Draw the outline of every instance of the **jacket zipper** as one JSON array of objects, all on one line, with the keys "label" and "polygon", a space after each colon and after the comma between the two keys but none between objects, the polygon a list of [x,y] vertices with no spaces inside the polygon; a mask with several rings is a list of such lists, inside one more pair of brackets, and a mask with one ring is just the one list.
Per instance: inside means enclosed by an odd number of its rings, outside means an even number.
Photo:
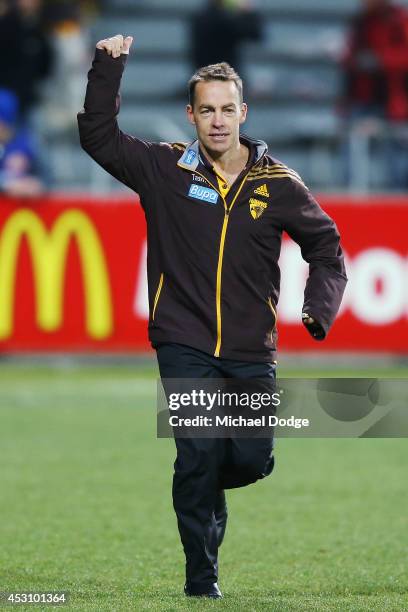
[{"label": "jacket zipper", "polygon": [[227,207],[226,200],[222,197],[224,204],[224,210],[225,210],[223,223],[221,233],[217,270],[216,285],[216,306],[217,328],[217,340],[214,355],[215,357],[219,357],[222,340],[222,327],[221,304],[222,274],[222,269],[225,241],[229,217],[232,208],[240,193],[248,175],[247,173],[243,179],[233,199],[229,208]]},{"label": "jacket zipper", "polygon": [[230,212],[237,199],[248,176],[249,171],[244,177],[233,199],[229,208],[228,207],[225,199],[217,188],[202,174],[195,169],[195,173],[203,177],[206,181],[221,197],[224,205],[224,218],[221,232],[219,252],[216,280],[216,309],[217,331],[217,339],[214,354],[215,357],[219,357],[222,339],[222,327],[221,304],[222,269],[225,240]]},{"label": "jacket zipper", "polygon": [[154,321],[156,309],[158,304],[159,299],[163,284],[164,278],[164,274],[162,273],[160,277],[159,283],[156,292],[155,296],[154,301],[152,316],[152,321]]}]

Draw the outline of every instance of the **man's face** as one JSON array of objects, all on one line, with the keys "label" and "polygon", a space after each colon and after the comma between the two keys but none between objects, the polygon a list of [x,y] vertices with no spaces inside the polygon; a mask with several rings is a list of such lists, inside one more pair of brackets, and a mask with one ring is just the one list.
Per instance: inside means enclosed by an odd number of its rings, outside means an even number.
[{"label": "man's face", "polygon": [[247,113],[247,107],[245,103],[241,103],[238,89],[234,81],[223,81],[215,80],[213,81],[197,83],[195,90],[194,108],[187,106],[187,113],[188,119],[196,128],[198,138],[206,150],[214,155],[219,156],[231,149],[236,148],[239,142],[239,127],[245,121]]}]

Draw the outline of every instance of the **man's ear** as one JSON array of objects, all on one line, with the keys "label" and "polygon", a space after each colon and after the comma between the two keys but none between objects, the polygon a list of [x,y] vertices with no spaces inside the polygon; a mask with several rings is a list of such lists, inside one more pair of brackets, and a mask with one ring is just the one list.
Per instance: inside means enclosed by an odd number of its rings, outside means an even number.
[{"label": "man's ear", "polygon": [[192,125],[195,125],[195,120],[192,107],[189,103],[186,108],[186,112],[188,120]]},{"label": "man's ear", "polygon": [[240,119],[239,123],[242,124],[246,121],[247,116],[248,108],[246,103],[242,103],[241,108]]}]

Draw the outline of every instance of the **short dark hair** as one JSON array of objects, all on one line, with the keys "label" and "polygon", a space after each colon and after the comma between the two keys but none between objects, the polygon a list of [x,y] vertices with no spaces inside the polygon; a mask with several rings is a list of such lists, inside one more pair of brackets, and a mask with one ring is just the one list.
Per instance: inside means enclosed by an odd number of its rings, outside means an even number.
[{"label": "short dark hair", "polygon": [[241,104],[243,101],[243,84],[242,80],[236,71],[226,62],[220,62],[222,63],[212,64],[198,69],[190,79],[188,84],[189,102],[192,107],[194,106],[196,84],[200,82],[221,81],[231,81],[235,83],[239,93]]}]

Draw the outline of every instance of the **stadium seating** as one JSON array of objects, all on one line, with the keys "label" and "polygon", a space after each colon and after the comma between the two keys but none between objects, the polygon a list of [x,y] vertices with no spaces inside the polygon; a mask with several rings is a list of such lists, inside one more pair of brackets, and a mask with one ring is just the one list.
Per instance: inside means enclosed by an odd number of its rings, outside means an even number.
[{"label": "stadium seating", "polygon": [[[341,187],[342,177],[340,170],[342,128],[336,109],[336,103],[342,87],[342,76],[338,63],[349,20],[359,5],[359,0],[310,0],[303,2],[296,0],[259,0],[257,4],[263,13],[264,34],[263,43],[247,44],[244,49],[246,90],[249,96],[250,112],[246,132],[267,141],[272,152],[283,153],[288,164],[293,159],[307,182],[316,188],[333,189]],[[119,32],[134,35],[135,42],[122,87],[123,100],[120,123],[123,128],[145,139],[168,140],[192,137],[192,132],[186,123],[183,110],[186,99],[186,83],[192,71],[189,55],[189,18],[203,4],[203,0],[192,0],[182,4],[177,0],[105,0],[105,10],[91,26],[91,37],[94,41]]]}]

